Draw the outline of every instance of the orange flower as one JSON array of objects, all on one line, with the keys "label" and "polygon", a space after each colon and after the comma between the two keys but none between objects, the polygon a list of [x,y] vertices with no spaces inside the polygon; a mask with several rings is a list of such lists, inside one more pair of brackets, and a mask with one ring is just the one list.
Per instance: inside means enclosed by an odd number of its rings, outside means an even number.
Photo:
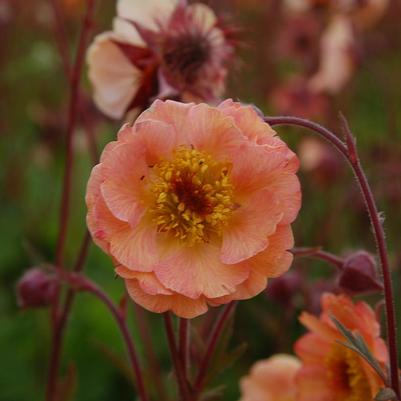
[{"label": "orange flower", "polygon": [[248,299],[265,289],[268,277],[278,276],[289,268],[293,257],[287,250],[294,246],[290,224],[298,213],[301,198],[299,182],[295,174],[299,163],[297,158],[250,106],[245,107],[228,99],[216,108],[205,105],[184,104],[171,101],[157,101],[137,119],[133,126],[125,125],[118,134],[118,140],[106,146],[100,162],[93,170],[88,185],[86,198],[88,209],[87,223],[95,242],[112,257],[116,265],[116,272],[125,279],[128,291],[132,298],[147,309],[157,312],[171,310],[181,317],[193,317],[206,312],[207,304],[217,305],[237,299]]},{"label": "orange flower", "polygon": [[296,395],[295,376],[301,365],[298,359],[290,355],[282,354],[277,354],[267,359],[256,362],[251,369],[250,374],[241,380],[241,397],[240,401],[296,401]]},{"label": "orange flower", "polygon": [[185,0],[117,0],[117,16],[114,20],[113,31],[98,35],[88,51],[89,78],[94,88],[94,100],[101,111],[113,118],[122,118],[127,111],[135,110],[143,111],[155,97],[180,99],[184,101],[202,101],[213,102],[221,96],[224,90],[227,72],[226,65],[233,52],[233,48],[229,41],[224,29],[214,13],[208,6],[198,3],[187,5]]},{"label": "orange flower", "polygon": [[380,327],[373,310],[364,302],[353,303],[349,297],[344,295],[335,295],[327,293],[322,296],[322,306],[323,312],[319,318],[304,312],[299,319],[311,332],[300,338],[295,345],[295,350],[302,362],[302,366],[297,375],[298,401],[371,401],[383,385],[382,381],[375,371],[355,352],[338,343],[337,340],[344,341],[343,337],[333,323],[330,316],[333,316],[350,330],[358,332],[362,336],[373,355],[383,365],[387,360],[387,352],[385,344],[380,335]]}]

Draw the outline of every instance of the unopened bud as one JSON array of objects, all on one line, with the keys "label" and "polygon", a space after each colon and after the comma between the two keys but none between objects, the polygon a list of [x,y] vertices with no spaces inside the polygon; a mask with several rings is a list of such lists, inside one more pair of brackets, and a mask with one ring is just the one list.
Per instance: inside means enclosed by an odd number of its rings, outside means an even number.
[{"label": "unopened bud", "polygon": [[378,277],[375,259],[372,255],[365,251],[358,251],[346,258],[343,267],[343,269],[339,277],[339,286],[345,291],[351,294],[364,294],[374,292],[381,291],[383,287]]},{"label": "unopened bud", "polygon": [[21,277],[17,284],[16,288],[18,305],[22,308],[30,308],[46,306],[52,303],[56,295],[58,286],[58,281],[55,275],[41,268],[31,268]]}]

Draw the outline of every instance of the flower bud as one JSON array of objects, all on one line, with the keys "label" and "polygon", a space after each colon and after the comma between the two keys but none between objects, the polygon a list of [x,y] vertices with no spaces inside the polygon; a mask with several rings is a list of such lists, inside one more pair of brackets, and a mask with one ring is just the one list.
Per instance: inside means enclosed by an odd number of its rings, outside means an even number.
[{"label": "flower bud", "polygon": [[377,272],[375,259],[372,255],[365,251],[358,251],[346,258],[343,267],[343,269],[339,277],[339,281],[338,283],[341,289],[351,294],[363,294],[380,291],[383,287],[379,279]]},{"label": "flower bud", "polygon": [[46,306],[52,303],[57,293],[58,281],[55,275],[44,270],[44,269],[35,267],[28,270],[19,280],[16,288],[18,305],[22,308],[30,308]]}]

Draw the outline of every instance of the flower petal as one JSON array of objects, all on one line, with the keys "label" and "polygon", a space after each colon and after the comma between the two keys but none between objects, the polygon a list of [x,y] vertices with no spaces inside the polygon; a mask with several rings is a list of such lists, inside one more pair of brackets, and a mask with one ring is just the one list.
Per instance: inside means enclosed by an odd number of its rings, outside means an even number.
[{"label": "flower petal", "polygon": [[269,243],[266,249],[253,257],[246,263],[249,263],[253,270],[270,278],[279,276],[288,270],[293,260],[293,255],[288,250],[292,248],[294,244],[292,229],[289,225],[284,226],[279,225],[274,233],[268,239]]},{"label": "flower petal", "polygon": [[113,33],[107,32],[97,36],[87,52],[87,61],[89,69],[88,76],[94,88],[94,100],[100,110],[110,117],[118,119],[122,117],[138,89],[142,76],[141,71],[135,67],[113,42]]},{"label": "flower petal", "polygon": [[186,123],[183,128],[189,137],[189,141],[196,149],[204,151],[210,154],[216,159],[227,159],[231,153],[240,151],[240,146],[246,143],[244,137],[235,125],[233,119],[225,116],[220,111],[205,104],[198,104],[190,109]]},{"label": "flower petal", "polygon": [[220,259],[224,263],[231,264],[240,262],[251,257],[264,250],[268,245],[268,236],[274,233],[277,225],[282,218],[283,213],[277,200],[272,192],[268,190],[265,190],[254,193],[248,200],[247,204],[239,207],[233,214],[229,221],[228,225],[223,232],[223,240]]},{"label": "flower petal", "polygon": [[191,298],[195,299],[203,295],[209,298],[214,298],[232,293],[236,290],[236,286],[243,282],[248,277],[249,273],[247,266],[243,264],[233,265],[225,265],[219,261],[219,252],[218,248],[210,244],[206,244],[185,249],[180,249],[169,257],[160,261],[154,270],[156,275],[163,285],[176,292]]},{"label": "flower petal", "polygon": [[122,18],[137,22],[150,29],[158,30],[158,22],[161,22],[161,17],[164,20],[168,20],[179,3],[180,0],[145,0],[147,1],[139,0],[118,0],[117,5],[117,15]]},{"label": "flower petal", "polygon": [[189,319],[194,318],[206,312],[208,308],[204,296],[197,299],[192,299],[179,294],[167,295],[151,295],[142,289],[137,280],[133,279],[126,279],[125,281],[128,293],[134,301],[146,309],[158,313],[162,313],[170,310],[178,316]]}]

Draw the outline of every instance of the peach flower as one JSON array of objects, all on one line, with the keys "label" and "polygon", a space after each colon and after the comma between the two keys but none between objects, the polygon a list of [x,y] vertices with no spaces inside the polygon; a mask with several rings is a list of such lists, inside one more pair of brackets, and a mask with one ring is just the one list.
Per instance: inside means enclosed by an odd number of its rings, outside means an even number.
[{"label": "peach flower", "polygon": [[125,125],[119,133],[117,141],[109,143],[103,152],[100,163],[93,169],[88,185],[86,199],[88,208],[87,223],[94,240],[115,262],[117,274],[124,278],[130,296],[143,307],[156,312],[172,311],[182,317],[191,318],[206,312],[208,304],[216,306],[234,300],[251,298],[266,288],[267,278],[278,276],[288,269],[293,257],[287,250],[294,246],[291,225],[299,210],[301,197],[299,182],[295,174],[299,164],[297,157],[253,109],[228,100],[216,107],[157,100],[149,109],[140,115],[133,126]]},{"label": "peach flower", "polygon": [[371,401],[384,384],[377,374],[358,354],[338,343],[337,340],[344,341],[343,337],[331,320],[332,315],[350,330],[357,332],[363,337],[371,352],[381,364],[385,364],[387,360],[387,353],[386,346],[380,335],[380,326],[372,309],[365,302],[358,302],[354,304],[348,296],[327,293],[322,296],[322,314],[319,318],[304,312],[299,319],[310,331],[296,342],[295,350],[302,362],[302,366],[297,375],[298,401]]},{"label": "peach flower", "polygon": [[114,20],[113,30],[97,36],[88,51],[87,60],[89,68],[89,78],[94,89],[94,100],[100,110],[110,117],[118,119],[123,117],[128,110],[141,110],[149,106],[151,100],[157,97],[181,99],[185,101],[192,100],[215,101],[223,92],[227,73],[226,65],[232,54],[233,49],[226,36],[225,32],[215,14],[208,6],[198,3],[187,5],[185,0],[117,0],[117,16]]},{"label": "peach flower", "polygon": [[282,354],[277,354],[267,359],[256,362],[251,369],[250,374],[241,380],[241,396],[240,401],[296,401],[296,395],[295,376],[301,365],[298,359],[290,355]]}]

